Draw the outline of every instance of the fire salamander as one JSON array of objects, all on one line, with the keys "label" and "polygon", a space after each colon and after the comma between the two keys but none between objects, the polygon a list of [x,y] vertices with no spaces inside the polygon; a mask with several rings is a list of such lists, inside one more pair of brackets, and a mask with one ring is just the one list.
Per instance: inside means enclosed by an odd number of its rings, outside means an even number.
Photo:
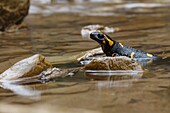
[{"label": "fire salamander", "polygon": [[118,42],[112,39],[107,35],[99,31],[94,31],[96,32],[92,32],[90,35],[90,38],[98,42],[101,46],[103,51],[106,55],[107,56],[126,56],[132,58],[137,58],[152,59],[161,59],[161,57],[156,55],[155,55],[145,52],[144,51],[129,47]]}]

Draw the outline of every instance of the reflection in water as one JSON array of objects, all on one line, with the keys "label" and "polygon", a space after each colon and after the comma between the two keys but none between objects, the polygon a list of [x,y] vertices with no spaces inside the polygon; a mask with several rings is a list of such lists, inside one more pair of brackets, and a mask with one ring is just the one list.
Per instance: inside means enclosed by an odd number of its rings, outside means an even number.
[{"label": "reflection in water", "polygon": [[108,76],[109,78],[113,76],[123,76],[121,77],[125,76],[129,76],[135,78],[141,78],[143,73],[143,71],[128,70],[86,70],[86,74],[93,77],[94,76],[98,76],[103,77]]},{"label": "reflection in water", "polygon": [[133,83],[133,81],[135,81],[141,78],[143,74],[143,71],[123,70],[110,71],[106,70],[86,70],[85,74],[86,76],[87,77],[91,79],[98,80],[104,80],[102,81],[98,81],[96,84],[97,89],[101,89],[112,88],[117,87],[115,88],[124,87],[131,87]]},{"label": "reflection in water", "polygon": [[101,90],[104,89],[102,90],[109,88],[123,88],[121,87],[126,88],[132,87],[134,81],[137,81],[137,79],[132,79],[130,80],[124,80],[116,81],[112,80],[104,81],[98,81],[96,84],[97,89]]},{"label": "reflection in water", "polygon": [[143,71],[139,71],[127,70],[117,70],[113,71],[109,70],[86,70],[85,73],[86,77],[90,78],[91,79],[97,80],[101,80],[103,81],[98,81],[96,84],[97,89],[98,89],[102,90],[100,89],[114,88],[125,87],[123,88],[130,87],[131,87],[134,81],[136,81],[142,77],[143,73]]},{"label": "reflection in water", "polygon": [[35,99],[38,99],[39,98],[41,94],[40,91],[34,90],[26,86],[22,85],[13,84],[9,82],[5,82],[1,83],[0,87],[11,91],[15,94],[27,97]]}]

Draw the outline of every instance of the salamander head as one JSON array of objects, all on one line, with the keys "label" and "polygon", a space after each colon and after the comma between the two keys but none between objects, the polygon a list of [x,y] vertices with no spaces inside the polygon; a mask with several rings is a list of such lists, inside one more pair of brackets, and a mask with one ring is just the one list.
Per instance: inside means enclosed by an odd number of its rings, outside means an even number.
[{"label": "salamander head", "polygon": [[94,31],[96,32],[92,32],[90,35],[90,38],[96,41],[103,47],[112,47],[114,45],[114,41],[107,35],[99,31]]}]

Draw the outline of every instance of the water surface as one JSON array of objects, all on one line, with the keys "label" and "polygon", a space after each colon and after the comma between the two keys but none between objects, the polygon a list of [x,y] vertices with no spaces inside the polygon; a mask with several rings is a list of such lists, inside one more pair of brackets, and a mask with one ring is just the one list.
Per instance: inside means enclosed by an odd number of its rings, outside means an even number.
[{"label": "water surface", "polygon": [[[79,72],[76,76],[60,79],[44,84],[31,84],[26,87],[36,90],[28,93],[36,94],[31,97],[19,96],[21,95],[2,88],[0,90],[0,112],[7,113],[16,113],[20,112],[29,113],[33,112],[42,113],[71,112],[78,113],[82,112],[95,113],[101,113],[126,112],[130,113],[134,112],[143,113],[169,113],[170,109],[170,62],[170,10],[169,12],[170,4],[170,0],[127,0],[129,1],[121,0],[90,0],[86,1],[80,0],[65,0],[65,2],[60,1],[53,1],[52,4],[48,2],[44,4],[33,3],[32,8],[36,8],[37,10],[30,9],[30,15],[23,21],[29,26],[29,30],[21,30],[15,33],[0,35],[1,40],[0,41],[1,45],[0,60],[1,72],[11,66],[14,62],[31,55],[38,53],[42,54],[49,58],[57,58],[55,63],[57,67],[66,68],[78,66],[75,62],[70,62],[68,59],[84,51],[98,47],[98,44],[94,41],[81,38],[80,31],[83,26],[91,24],[100,24],[112,27],[118,27],[122,31],[109,35],[114,39],[122,43],[163,57],[165,59],[152,64],[151,64],[146,67],[148,71],[144,73],[144,77],[140,79],[120,80],[111,80],[97,81],[86,78],[84,72]],[[21,92],[25,93],[30,90],[22,90]],[[15,86],[17,87],[23,89],[21,87]]]}]

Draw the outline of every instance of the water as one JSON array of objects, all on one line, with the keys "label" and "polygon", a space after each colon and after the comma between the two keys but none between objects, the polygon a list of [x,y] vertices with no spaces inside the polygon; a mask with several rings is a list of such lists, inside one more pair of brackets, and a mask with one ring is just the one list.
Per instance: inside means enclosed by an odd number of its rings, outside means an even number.
[{"label": "water", "polygon": [[[122,43],[163,57],[165,59],[152,64],[151,64],[146,67],[149,71],[144,72],[144,77],[140,79],[122,80],[112,81],[114,80],[97,81],[86,78],[83,72],[78,73],[76,76],[63,78],[44,84],[33,84],[22,86],[9,86],[11,89],[17,87],[19,92],[13,92],[7,89],[0,88],[0,112],[5,113],[16,113],[20,112],[29,113],[33,112],[42,113],[71,112],[78,113],[82,112],[97,113],[129,112],[150,113],[169,113],[170,107],[170,81],[169,83],[170,75],[170,18],[170,0],[152,0],[148,1],[142,0],[105,0],[90,0],[86,1],[81,0],[63,1],[60,0],[56,1],[52,4],[48,2],[42,5],[33,3],[34,8],[44,9],[42,10],[30,10],[30,15],[23,21],[29,26],[29,30],[24,30],[11,34],[6,34],[0,35],[1,40],[0,41],[0,60],[1,72],[11,66],[14,62],[31,55],[38,53],[45,55],[45,56],[54,60],[57,67],[66,68],[77,66],[76,62],[68,59],[73,59],[72,57],[84,51],[98,47],[98,44],[94,41],[81,38],[80,31],[83,26],[91,24],[101,24],[112,27],[118,27],[122,31],[109,35],[114,39]],[[32,92],[29,91],[33,88]]]}]

